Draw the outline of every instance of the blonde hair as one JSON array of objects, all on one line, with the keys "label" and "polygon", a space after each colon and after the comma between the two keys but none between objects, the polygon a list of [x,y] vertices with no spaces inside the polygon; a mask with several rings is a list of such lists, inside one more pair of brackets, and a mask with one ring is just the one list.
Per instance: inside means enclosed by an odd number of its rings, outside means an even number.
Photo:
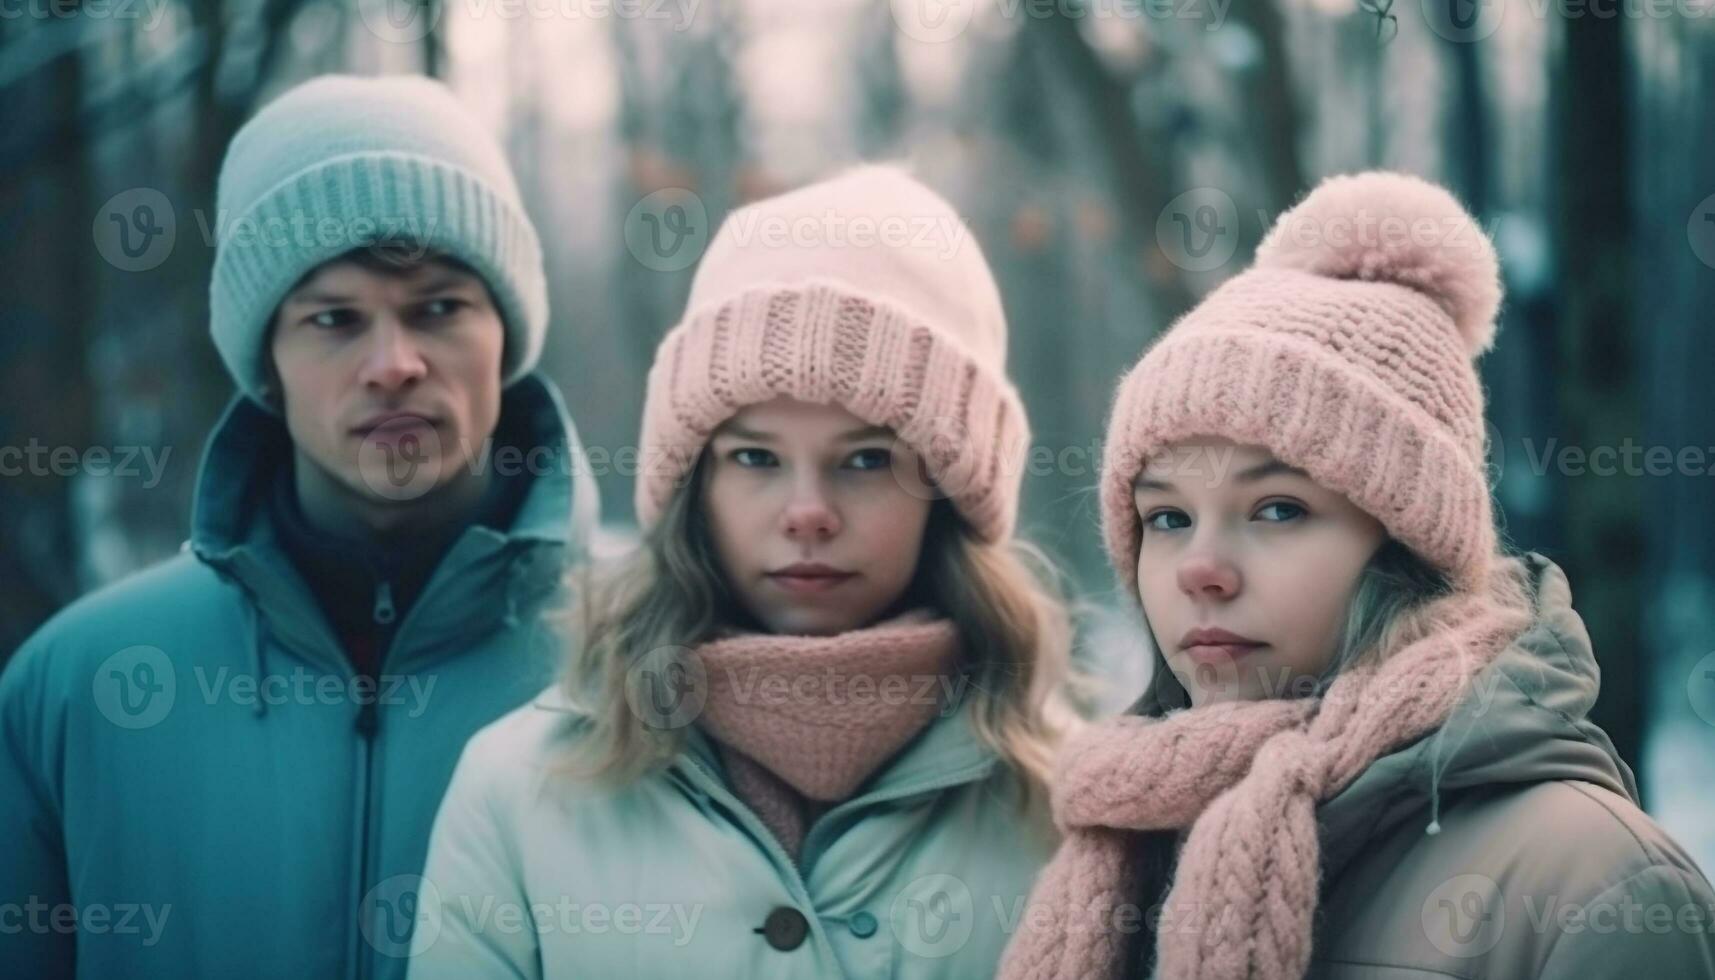
[{"label": "blonde hair", "polygon": [[[568,610],[569,648],[560,686],[585,717],[583,732],[568,744],[560,771],[613,783],[626,784],[669,762],[682,749],[683,729],[654,727],[629,706],[627,685],[632,668],[652,651],[700,644],[744,616],[718,564],[712,537],[698,505],[706,468],[706,450],[637,549],[610,566],[571,571],[573,600]],[[1059,570],[1041,550],[1023,540],[983,543],[945,497],[933,501],[915,577],[901,601],[928,606],[952,621],[959,633],[973,729],[1018,776],[1025,809],[1044,802],[1055,750],[1078,719],[1070,698],[1072,628]]]}]

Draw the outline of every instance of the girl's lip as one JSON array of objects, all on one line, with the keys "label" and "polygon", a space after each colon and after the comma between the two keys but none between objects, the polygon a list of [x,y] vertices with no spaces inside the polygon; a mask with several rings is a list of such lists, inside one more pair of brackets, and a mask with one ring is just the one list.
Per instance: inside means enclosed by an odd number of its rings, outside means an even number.
[{"label": "girl's lip", "polygon": [[853,577],[851,573],[841,574],[825,574],[801,575],[780,573],[767,576],[786,591],[802,594],[811,594],[823,592],[834,588]]},{"label": "girl's lip", "polygon": [[1263,643],[1222,643],[1220,644],[1196,644],[1183,648],[1184,655],[1193,661],[1201,663],[1208,662],[1228,662],[1235,661],[1268,645]]}]

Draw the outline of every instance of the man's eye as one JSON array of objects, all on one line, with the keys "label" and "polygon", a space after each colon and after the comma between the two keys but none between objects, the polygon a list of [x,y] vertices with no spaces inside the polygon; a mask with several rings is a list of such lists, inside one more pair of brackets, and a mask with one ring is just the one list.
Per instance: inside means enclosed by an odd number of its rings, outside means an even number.
[{"label": "man's eye", "polygon": [[456,298],[440,298],[425,303],[423,307],[424,314],[431,317],[442,317],[451,315],[469,305],[466,301]]},{"label": "man's eye", "polygon": [[[1148,515],[1144,520],[1144,526],[1149,529],[1162,531],[1178,529],[1188,525],[1189,518],[1181,512],[1173,510],[1161,510]],[[1186,524],[1170,526],[1164,526],[1157,521],[1162,518],[1172,518],[1185,520]]]},{"label": "man's eye", "polygon": [[336,308],[318,312],[306,318],[306,322],[317,327],[331,329],[353,326],[359,320],[356,311],[344,308]]},{"label": "man's eye", "polygon": [[891,451],[883,448],[873,448],[858,451],[850,457],[854,469],[867,470],[884,469],[889,467],[891,463]]}]

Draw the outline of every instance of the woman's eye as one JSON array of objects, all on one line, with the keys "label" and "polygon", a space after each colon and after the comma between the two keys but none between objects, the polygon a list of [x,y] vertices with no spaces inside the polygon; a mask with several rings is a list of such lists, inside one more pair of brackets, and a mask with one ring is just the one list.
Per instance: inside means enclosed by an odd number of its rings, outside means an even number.
[{"label": "woman's eye", "polygon": [[729,453],[729,458],[743,467],[755,468],[774,465],[775,458],[773,453],[766,450],[751,448],[740,448]]},{"label": "woman's eye", "polygon": [[889,449],[876,448],[857,451],[850,458],[855,469],[866,470],[884,469],[889,467],[891,462],[891,453]]},{"label": "woman's eye", "polygon": [[1263,506],[1258,512],[1260,514],[1276,508],[1283,508],[1288,512],[1287,516],[1273,519],[1277,522],[1285,522],[1291,520],[1295,517],[1306,513],[1305,509],[1299,505],[1287,502],[1273,502]]},{"label": "woman's eye", "polygon": [[[1170,510],[1156,511],[1145,518],[1144,523],[1146,528],[1162,531],[1178,529],[1188,525],[1188,517],[1181,512]],[[1164,526],[1157,521],[1165,517],[1185,520],[1186,524],[1171,526]]]}]

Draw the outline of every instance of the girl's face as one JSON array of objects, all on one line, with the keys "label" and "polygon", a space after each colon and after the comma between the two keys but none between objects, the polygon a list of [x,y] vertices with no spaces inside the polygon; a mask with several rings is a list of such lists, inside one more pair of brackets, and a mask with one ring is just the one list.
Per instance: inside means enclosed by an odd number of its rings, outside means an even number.
[{"label": "girl's face", "polygon": [[746,407],[719,427],[710,439],[703,499],[722,570],[739,601],[770,633],[829,636],[874,624],[904,593],[916,571],[931,501],[906,489],[907,482],[895,477],[896,467],[919,467],[918,457],[888,428],[872,426],[838,406],[810,403],[784,397]]},{"label": "girl's face", "polygon": [[1342,496],[1319,485],[1304,472],[1276,460],[1266,449],[1210,438],[1177,444],[1153,458],[1134,484],[1134,502],[1143,526],[1137,571],[1139,596],[1159,649],[1194,704],[1304,696],[1330,663],[1359,574],[1387,536],[1382,524]]}]

